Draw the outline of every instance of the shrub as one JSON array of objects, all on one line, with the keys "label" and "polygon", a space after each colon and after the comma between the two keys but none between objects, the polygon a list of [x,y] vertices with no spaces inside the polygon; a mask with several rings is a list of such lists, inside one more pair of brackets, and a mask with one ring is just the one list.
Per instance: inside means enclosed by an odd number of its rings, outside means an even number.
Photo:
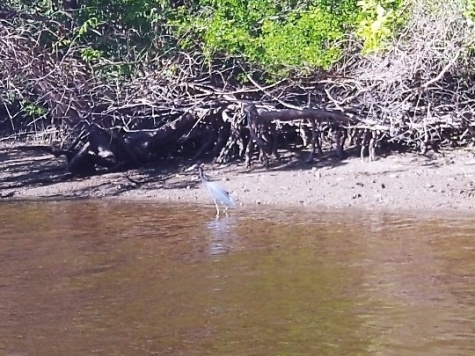
[{"label": "shrub", "polygon": [[219,53],[234,56],[242,56],[254,63],[274,72],[284,69],[328,68],[340,57],[341,49],[338,41],[344,36],[347,30],[356,24],[357,7],[356,0],[346,0],[338,2],[326,1],[308,1],[304,2],[290,1],[250,0],[246,1],[230,0],[209,0],[199,2],[204,6],[196,18],[187,18],[188,23],[180,23],[196,37],[202,39],[201,46],[203,51],[209,56]]}]

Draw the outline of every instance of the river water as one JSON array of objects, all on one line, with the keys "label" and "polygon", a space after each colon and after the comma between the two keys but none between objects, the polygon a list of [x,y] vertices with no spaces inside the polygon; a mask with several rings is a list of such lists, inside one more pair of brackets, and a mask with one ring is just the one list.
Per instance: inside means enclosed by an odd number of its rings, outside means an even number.
[{"label": "river water", "polygon": [[172,205],[150,202],[84,201],[0,203],[0,355],[385,355],[466,355],[475,353],[475,229],[472,217],[329,211],[234,210],[229,218],[214,219],[212,206]]}]

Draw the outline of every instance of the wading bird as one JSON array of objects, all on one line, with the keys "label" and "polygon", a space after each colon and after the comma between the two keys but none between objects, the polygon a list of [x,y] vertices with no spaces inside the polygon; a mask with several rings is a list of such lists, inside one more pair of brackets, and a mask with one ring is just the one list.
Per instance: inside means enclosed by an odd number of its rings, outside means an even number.
[{"label": "wading bird", "polygon": [[227,209],[236,205],[233,200],[229,194],[222,186],[215,182],[210,181],[204,174],[203,167],[201,164],[195,164],[185,171],[190,171],[196,169],[198,169],[199,176],[201,180],[206,187],[213,199],[216,207],[216,216],[218,219],[220,215],[219,204],[226,206],[225,207],[224,212],[227,217]]}]

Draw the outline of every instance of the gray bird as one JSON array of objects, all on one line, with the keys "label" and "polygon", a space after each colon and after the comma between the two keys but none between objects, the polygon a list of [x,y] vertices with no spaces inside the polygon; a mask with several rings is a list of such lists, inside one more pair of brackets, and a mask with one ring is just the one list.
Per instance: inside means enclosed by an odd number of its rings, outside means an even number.
[{"label": "gray bird", "polygon": [[213,199],[215,204],[217,213],[216,216],[218,219],[220,215],[219,204],[226,206],[225,207],[224,212],[227,217],[227,209],[235,206],[235,204],[229,193],[222,186],[215,182],[211,181],[204,175],[203,166],[200,164],[195,164],[185,171],[190,171],[196,169],[198,169],[199,176],[201,180],[206,187]]}]

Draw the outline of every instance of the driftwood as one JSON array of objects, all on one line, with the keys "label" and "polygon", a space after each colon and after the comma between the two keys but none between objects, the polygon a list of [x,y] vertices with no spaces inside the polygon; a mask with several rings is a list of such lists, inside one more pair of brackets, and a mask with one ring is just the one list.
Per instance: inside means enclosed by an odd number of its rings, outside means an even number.
[{"label": "driftwood", "polygon": [[166,149],[168,145],[175,143],[185,134],[190,130],[196,122],[196,118],[189,113],[186,113],[179,118],[165,125],[158,129],[154,135],[150,138],[148,146],[150,151],[154,151],[162,149]]},{"label": "driftwood", "polygon": [[256,122],[260,123],[264,122],[277,121],[283,122],[301,120],[311,120],[319,122],[326,121],[341,125],[347,126],[351,124],[355,124],[359,121],[343,113],[335,112],[319,109],[304,109],[300,110],[292,109],[283,109],[285,110],[263,111],[258,109],[258,115]]},{"label": "driftwood", "polygon": [[247,147],[246,158],[246,166],[249,167],[251,163],[252,149],[254,142],[259,148],[262,156],[271,153],[278,159],[276,132],[275,123],[301,121],[305,120],[311,123],[311,152],[306,161],[308,164],[314,160],[317,147],[320,154],[322,151],[321,144],[318,135],[317,123],[327,122],[331,127],[335,128],[334,133],[334,139],[336,143],[336,150],[337,154],[340,159],[344,158],[343,146],[345,140],[343,136],[345,134],[344,127],[358,123],[357,120],[343,113],[333,112],[327,110],[315,109],[304,109],[300,110],[292,109],[276,110],[270,111],[258,110],[254,104],[243,106],[243,110],[246,114],[251,138]]}]

